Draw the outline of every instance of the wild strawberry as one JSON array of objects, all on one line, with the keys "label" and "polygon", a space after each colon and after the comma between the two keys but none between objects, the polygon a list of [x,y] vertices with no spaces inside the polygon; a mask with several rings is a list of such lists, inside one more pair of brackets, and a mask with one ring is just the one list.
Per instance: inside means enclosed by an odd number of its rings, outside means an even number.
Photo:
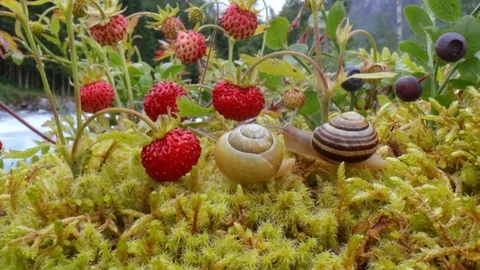
[{"label": "wild strawberry", "polygon": [[115,95],[114,89],[106,82],[102,80],[90,83],[89,83],[82,86],[80,90],[81,100],[81,105],[83,112],[94,113],[103,109],[110,107],[114,99]]},{"label": "wild strawberry", "polygon": [[175,40],[177,37],[179,32],[181,31],[185,31],[185,27],[182,21],[179,19],[175,17],[168,17],[162,24],[160,30],[165,36],[168,39]]},{"label": "wild strawberry", "polygon": [[229,6],[223,16],[222,21],[222,25],[225,30],[232,38],[240,40],[249,38],[254,34],[258,24],[257,16],[251,11],[247,9],[243,9],[238,5],[234,4]]},{"label": "wild strawberry", "polygon": [[282,99],[283,99],[283,103],[286,108],[290,110],[293,110],[302,108],[305,103],[305,94],[297,89],[290,89],[284,93]]},{"label": "wild strawberry", "polygon": [[183,63],[187,64],[194,63],[203,56],[206,52],[206,43],[204,37],[200,33],[192,31],[180,31],[175,43],[175,49],[176,55]]},{"label": "wild strawberry", "polygon": [[187,93],[183,87],[173,82],[162,81],[154,85],[147,93],[144,98],[144,109],[147,115],[154,121],[156,121],[159,115],[167,114],[169,108],[172,113],[178,112],[178,108],[176,102],[177,98],[181,96],[187,96]]},{"label": "wild strawberry", "polygon": [[176,181],[181,177],[188,173],[197,163],[202,150],[198,138],[190,131],[179,128],[177,128],[167,133],[163,138],[154,140],[148,145],[143,147],[141,154],[141,162],[147,173],[150,177],[159,182],[167,182]]},{"label": "wild strawberry", "polygon": [[108,23],[104,24],[98,24],[90,28],[91,35],[99,44],[103,46],[112,45],[116,45],[120,41],[121,41],[127,32],[127,27],[128,23],[126,18],[122,15],[116,15],[111,17]]},{"label": "wild strawberry", "polygon": [[74,16],[75,17],[79,18],[83,17],[87,15],[87,11],[86,10],[88,6],[88,0],[74,0],[73,4],[72,13]]},{"label": "wild strawberry", "polygon": [[237,121],[243,121],[257,116],[262,110],[265,104],[265,100],[263,94],[258,87],[254,86],[244,87],[238,86],[226,81],[221,81],[216,84],[212,93],[213,105],[217,112],[225,117],[225,118]]},{"label": "wild strawberry", "polygon": [[45,31],[45,27],[42,23],[38,21],[35,21],[30,23],[30,28],[33,36],[40,37],[44,32]]}]

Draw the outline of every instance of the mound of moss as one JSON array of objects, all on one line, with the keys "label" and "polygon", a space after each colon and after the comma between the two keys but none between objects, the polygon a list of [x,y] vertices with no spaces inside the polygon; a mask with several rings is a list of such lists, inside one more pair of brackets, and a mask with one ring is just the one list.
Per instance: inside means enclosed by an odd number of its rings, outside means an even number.
[{"label": "mound of moss", "polygon": [[8,174],[0,172],[0,265],[5,269],[332,269],[475,269],[480,258],[480,209],[479,205],[480,171],[480,94],[471,87],[460,95],[457,102],[446,108],[434,101],[405,104],[389,103],[369,118],[377,128],[381,143],[378,153],[388,160],[388,167],[382,171],[352,170],[340,165],[334,173],[321,162],[297,156],[295,168],[287,175],[262,185],[242,186],[229,181],[217,170],[213,157],[214,142],[208,138],[201,138],[203,151],[198,166],[177,183],[156,183],[145,174],[139,159],[140,148],[109,140],[97,144],[80,177],[74,178],[68,165],[59,153],[50,152],[31,165],[22,163]]}]

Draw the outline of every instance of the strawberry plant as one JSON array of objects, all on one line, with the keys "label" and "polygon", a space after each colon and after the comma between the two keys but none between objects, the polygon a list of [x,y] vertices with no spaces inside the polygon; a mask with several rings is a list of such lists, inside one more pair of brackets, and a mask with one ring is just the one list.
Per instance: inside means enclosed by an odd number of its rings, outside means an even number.
[{"label": "strawberry plant", "polygon": [[[171,6],[125,15],[126,8],[117,0],[0,0],[1,14],[16,22],[14,36],[0,30],[0,58],[12,57],[19,65],[24,57],[34,58],[54,119],[44,124],[52,130],[41,134],[0,101],[0,107],[44,138],[37,146],[23,151],[1,151],[2,157],[25,160],[7,174],[0,170],[0,263],[8,269],[52,268],[259,269],[477,269],[479,244],[479,148],[480,78],[479,7],[463,17],[460,0],[430,0],[404,8],[404,15],[418,42],[402,40],[397,53],[377,46],[374,34],[351,25],[343,2],[327,3],[322,0],[306,0],[294,21],[278,16],[272,19],[265,5],[266,21],[260,21],[254,0],[232,0],[229,5],[213,2],[183,10]],[[46,61],[71,70],[76,107],[74,116],[60,115],[45,72]],[[139,18],[146,18],[148,30],[161,32],[165,39],[160,41],[153,66],[144,61],[136,45]],[[238,42],[260,35],[264,41],[254,54],[233,54]],[[300,39],[288,45],[288,34],[299,28],[302,11],[312,13]],[[223,34],[228,40],[228,59],[218,57],[214,38]],[[350,44],[360,34],[368,39],[369,48],[352,48]],[[204,12],[207,7],[225,5],[215,18],[208,18]],[[32,7],[45,7],[38,19],[31,14]],[[177,16],[186,11],[192,27]],[[186,74],[194,67],[201,75]]]}]

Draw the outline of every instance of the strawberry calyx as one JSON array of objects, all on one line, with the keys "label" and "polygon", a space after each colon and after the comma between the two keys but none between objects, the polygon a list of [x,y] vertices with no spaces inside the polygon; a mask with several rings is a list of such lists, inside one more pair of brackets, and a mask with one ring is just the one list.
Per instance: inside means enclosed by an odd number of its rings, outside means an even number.
[{"label": "strawberry calyx", "polygon": [[102,80],[104,74],[102,69],[99,65],[95,64],[88,66],[80,75],[80,82],[83,86],[84,85]]},{"label": "strawberry calyx", "polygon": [[152,132],[151,136],[153,140],[156,139],[161,139],[167,135],[168,133],[176,128],[180,125],[180,119],[171,116],[171,112],[169,110],[169,113],[165,115],[160,115],[155,122],[155,125],[159,126],[158,127],[158,132]]},{"label": "strawberry calyx", "polygon": [[229,0],[230,4],[235,5],[237,5],[240,9],[248,11],[256,15],[259,13],[259,10],[254,9],[253,6],[255,4],[256,0]]},{"label": "strawberry calyx", "polygon": [[228,82],[229,83],[238,86],[242,88],[247,88],[251,86],[256,86],[260,85],[260,84],[253,81],[252,74],[247,74],[243,73],[240,66],[238,66],[235,68],[231,66],[225,66],[224,75],[223,81],[224,80]]},{"label": "strawberry calyx", "polygon": [[92,28],[96,25],[105,25],[109,23],[111,18],[118,15],[122,14],[127,8],[122,9],[122,4],[118,4],[118,0],[111,0],[107,1],[104,1],[104,6],[96,5],[96,8],[89,8],[88,12],[89,16],[85,22],[88,28]]},{"label": "strawberry calyx", "polygon": [[171,17],[175,17],[178,13],[180,10],[178,6],[178,3],[176,8],[171,7],[168,3],[165,8],[166,9],[160,9],[162,8],[158,7],[158,14],[152,14],[152,18],[156,20],[157,21],[148,24],[148,27],[158,29],[160,29],[165,21],[166,20]]}]

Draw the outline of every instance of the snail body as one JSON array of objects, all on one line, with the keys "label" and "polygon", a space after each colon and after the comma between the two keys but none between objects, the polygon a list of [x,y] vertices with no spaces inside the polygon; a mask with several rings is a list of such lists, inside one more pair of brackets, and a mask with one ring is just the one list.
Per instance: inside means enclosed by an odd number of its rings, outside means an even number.
[{"label": "snail body", "polygon": [[347,166],[365,166],[371,169],[382,169],[386,166],[386,162],[382,158],[375,154],[378,144],[378,136],[372,124],[367,121],[364,117],[355,112],[345,112],[333,118],[328,122],[315,129],[313,133],[298,129],[290,124],[281,129],[284,137],[287,149],[300,155],[324,160],[332,164],[339,164],[344,161]]},{"label": "snail body", "polygon": [[226,133],[219,138],[216,143],[214,156],[216,164],[220,171],[231,180],[243,184],[249,184],[266,182],[273,177],[281,176],[287,173],[293,165],[294,159],[283,159],[283,148],[276,137],[272,133],[262,126],[255,124],[247,124],[236,128],[231,131]]}]

